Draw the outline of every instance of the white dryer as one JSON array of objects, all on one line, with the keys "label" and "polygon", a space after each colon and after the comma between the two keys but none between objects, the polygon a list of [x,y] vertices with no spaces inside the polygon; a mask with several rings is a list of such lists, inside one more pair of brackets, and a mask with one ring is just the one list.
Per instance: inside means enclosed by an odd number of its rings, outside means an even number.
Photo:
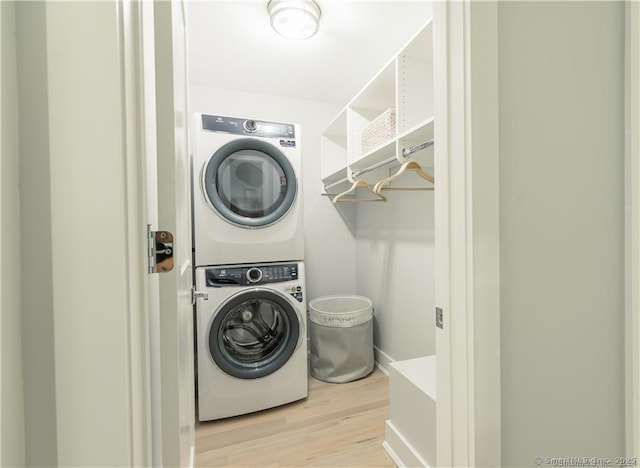
[{"label": "white dryer", "polygon": [[195,266],[302,260],[304,253],[303,215],[302,211],[300,129],[299,125],[195,113],[194,124],[194,144],[192,165],[193,177],[193,209]]},{"label": "white dryer", "polygon": [[262,410],[308,397],[308,370],[306,336],[306,315],[304,277],[304,264],[300,262],[266,264],[205,267],[196,269],[196,286],[199,292],[208,294],[208,299],[197,298],[196,311],[198,416],[200,421],[213,420]]}]

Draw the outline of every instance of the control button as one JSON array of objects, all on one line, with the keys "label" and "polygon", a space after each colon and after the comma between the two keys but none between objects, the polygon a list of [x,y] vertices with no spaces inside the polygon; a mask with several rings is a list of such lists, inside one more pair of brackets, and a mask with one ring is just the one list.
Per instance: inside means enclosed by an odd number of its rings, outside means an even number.
[{"label": "control button", "polygon": [[252,133],[256,132],[258,128],[258,125],[256,121],[252,120],[247,120],[243,122],[243,127],[247,132]]},{"label": "control button", "polygon": [[251,283],[256,283],[260,281],[261,280],[263,276],[262,272],[259,268],[255,267],[254,267],[252,268],[251,268],[247,271],[246,276],[247,280]]}]

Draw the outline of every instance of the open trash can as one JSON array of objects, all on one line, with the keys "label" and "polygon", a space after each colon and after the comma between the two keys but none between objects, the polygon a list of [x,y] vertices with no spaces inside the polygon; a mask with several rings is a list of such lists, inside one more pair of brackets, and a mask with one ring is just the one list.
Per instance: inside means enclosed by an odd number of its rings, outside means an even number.
[{"label": "open trash can", "polygon": [[314,298],[309,303],[310,367],[312,377],[322,381],[334,383],[343,383],[352,381],[366,376],[372,372],[374,365],[373,342],[373,303],[368,297],[353,295],[333,295]]}]

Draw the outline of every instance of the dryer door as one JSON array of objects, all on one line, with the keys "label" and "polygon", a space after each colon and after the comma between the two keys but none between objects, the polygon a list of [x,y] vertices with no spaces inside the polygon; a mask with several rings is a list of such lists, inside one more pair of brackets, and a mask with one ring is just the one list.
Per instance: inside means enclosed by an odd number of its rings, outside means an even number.
[{"label": "dryer door", "polygon": [[227,143],[215,152],[204,168],[202,185],[205,197],[210,205],[222,218],[231,223],[242,227],[255,228],[265,227],[278,221],[288,213],[296,199],[297,183],[294,169],[286,156],[275,145],[253,138],[242,138]]},{"label": "dryer door", "polygon": [[299,345],[303,332],[297,312],[288,299],[272,290],[261,288],[255,288],[234,295],[219,307],[213,318],[209,330],[208,343],[211,356],[220,369],[232,376],[244,379],[252,379],[266,376],[275,372],[287,362]]}]

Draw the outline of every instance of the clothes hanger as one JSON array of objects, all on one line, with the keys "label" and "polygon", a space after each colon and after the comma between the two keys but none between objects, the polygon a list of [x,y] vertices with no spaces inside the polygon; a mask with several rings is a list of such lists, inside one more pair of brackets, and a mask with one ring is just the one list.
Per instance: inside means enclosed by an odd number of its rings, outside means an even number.
[{"label": "clothes hanger", "polygon": [[379,181],[375,186],[373,190],[374,192],[379,194],[380,190],[433,190],[432,187],[383,187],[401,175],[406,171],[410,170],[416,173],[420,177],[434,184],[434,177],[423,171],[420,165],[414,161],[404,162],[398,171],[392,175]]},{"label": "clothes hanger", "polygon": [[[335,196],[332,201],[334,204],[339,203],[352,202],[350,203],[361,202],[385,202],[388,200],[384,196],[378,193],[374,192],[371,188],[368,183],[363,180],[356,180],[353,184],[348,190]],[[375,198],[342,198],[345,196],[355,192],[357,188],[361,188],[365,189],[369,192],[375,196]]]}]

